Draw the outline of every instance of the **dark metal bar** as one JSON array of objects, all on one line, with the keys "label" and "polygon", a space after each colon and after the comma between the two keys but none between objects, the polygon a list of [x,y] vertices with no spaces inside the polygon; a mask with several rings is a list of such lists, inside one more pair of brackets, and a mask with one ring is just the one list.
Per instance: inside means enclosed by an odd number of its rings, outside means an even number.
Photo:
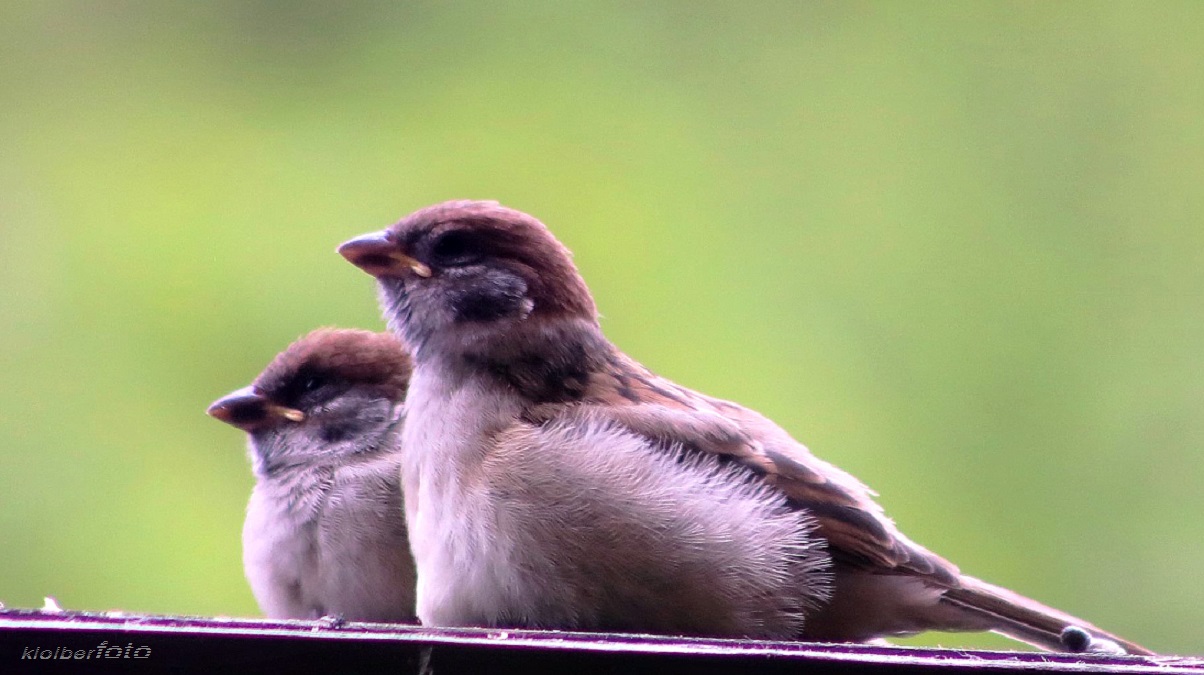
[{"label": "dark metal bar", "polygon": [[420,673],[447,675],[462,673],[647,673],[651,674],[838,673],[1115,673],[1204,674],[1204,659],[1181,657],[1098,656],[782,642],[758,642],[524,630],[434,629],[395,624],[341,623],[334,621],[280,621],[9,609],[0,611],[0,672],[95,672],[106,669],[127,672],[231,672]]}]

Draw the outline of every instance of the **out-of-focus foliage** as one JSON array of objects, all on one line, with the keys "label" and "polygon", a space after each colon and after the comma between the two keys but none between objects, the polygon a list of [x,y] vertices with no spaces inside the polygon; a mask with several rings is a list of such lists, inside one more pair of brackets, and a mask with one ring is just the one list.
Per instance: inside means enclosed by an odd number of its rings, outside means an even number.
[{"label": "out-of-focus foliage", "polygon": [[[258,612],[241,575],[239,529],[250,484],[241,435],[203,415],[210,400],[249,381],[291,339],[320,324],[380,327],[371,281],[332,252],[339,242],[443,198],[495,198],[543,218],[572,249],[603,310],[606,333],[628,352],[673,380],[762,409],[815,450],[873,485],[906,532],[974,574],[1039,598],[1159,650],[1200,653],[1204,602],[1204,6],[1198,3],[597,3],[45,2],[0,7],[0,573],[0,601],[26,607],[53,593],[68,608],[244,615]],[[1008,646],[989,637],[928,636],[926,643]]]}]

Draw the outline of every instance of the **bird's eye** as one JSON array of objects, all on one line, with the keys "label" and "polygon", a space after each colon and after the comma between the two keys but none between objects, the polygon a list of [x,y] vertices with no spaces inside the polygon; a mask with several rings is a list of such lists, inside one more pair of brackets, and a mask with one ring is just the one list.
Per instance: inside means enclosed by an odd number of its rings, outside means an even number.
[{"label": "bird's eye", "polygon": [[321,388],[325,383],[325,379],[322,377],[317,375],[308,377],[303,382],[302,387],[303,393],[309,393]]},{"label": "bird's eye", "polygon": [[473,237],[463,231],[452,231],[443,235],[436,240],[432,247],[432,255],[438,265],[449,266],[467,265],[479,259],[481,254]]}]

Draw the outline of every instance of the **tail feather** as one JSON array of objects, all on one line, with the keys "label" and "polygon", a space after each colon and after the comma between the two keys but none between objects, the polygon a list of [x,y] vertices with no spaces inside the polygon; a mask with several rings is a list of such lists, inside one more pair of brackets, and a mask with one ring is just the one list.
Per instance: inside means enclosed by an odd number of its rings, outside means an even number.
[{"label": "tail feather", "polygon": [[1041,648],[1053,651],[1066,651],[1068,647],[1062,633],[1069,628],[1079,627],[1095,638],[1101,638],[1116,643],[1129,654],[1150,655],[1155,654],[1146,648],[1102,630],[1089,623],[1008,590],[968,576],[961,576],[961,587],[946,590],[941,601],[953,605],[980,618],[996,632]]}]

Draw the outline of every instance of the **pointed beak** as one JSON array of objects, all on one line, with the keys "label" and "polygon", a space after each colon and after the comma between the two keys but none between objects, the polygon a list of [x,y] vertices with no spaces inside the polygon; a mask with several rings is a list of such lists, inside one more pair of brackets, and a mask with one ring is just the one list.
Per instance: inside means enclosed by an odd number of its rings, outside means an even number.
[{"label": "pointed beak", "polygon": [[209,406],[207,413],[214,418],[248,432],[261,427],[283,420],[301,423],[306,417],[302,411],[273,403],[254,391],[253,387],[249,386],[233,392],[219,399]]},{"label": "pointed beak", "polygon": [[412,274],[425,278],[432,276],[431,267],[403,253],[395,243],[387,237],[387,232],[381,231],[360,236],[345,242],[338,247],[337,251],[350,262],[375,277],[402,277]]}]

